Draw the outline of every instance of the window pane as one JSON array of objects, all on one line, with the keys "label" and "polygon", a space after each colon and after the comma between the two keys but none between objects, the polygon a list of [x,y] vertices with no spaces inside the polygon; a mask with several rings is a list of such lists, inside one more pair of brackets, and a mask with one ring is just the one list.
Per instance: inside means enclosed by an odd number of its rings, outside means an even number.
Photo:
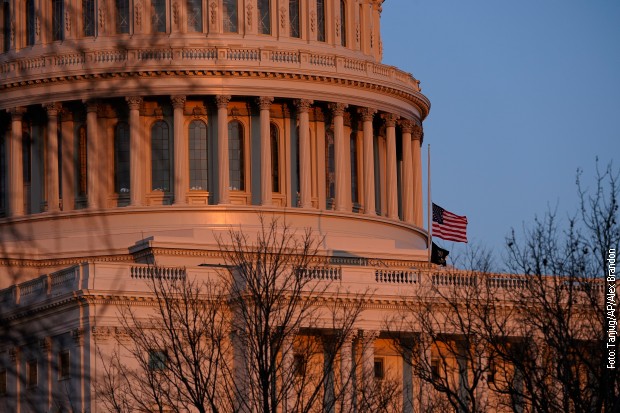
[{"label": "window pane", "polygon": [[52,37],[54,41],[59,40],[64,40],[64,0],[52,0]]},{"label": "window pane", "polygon": [[187,15],[188,31],[201,32],[203,31],[203,17],[202,0],[187,0]]},{"label": "window pane", "polygon": [[326,131],[326,177],[327,199],[327,208],[329,209],[333,200],[335,196],[335,162],[334,143],[334,139],[333,130],[330,129]]},{"label": "window pane", "polygon": [[341,45],[346,47],[347,43],[347,39],[346,32],[347,34],[346,17],[346,7],[345,0],[341,0],[340,4],[340,8],[341,30]]},{"label": "window pane", "polygon": [[59,379],[68,378],[70,377],[70,355],[69,351],[64,351],[60,353],[59,354],[59,358],[58,363],[59,369],[58,373]]},{"label": "window pane", "polygon": [[299,0],[289,0],[289,15],[290,37],[300,38],[300,30],[299,7]]},{"label": "window pane", "polygon": [[10,49],[10,23],[11,19],[10,6],[8,2],[3,2],[3,35],[4,39],[3,44],[3,51],[5,52]]},{"label": "window pane", "polygon": [[152,126],[151,135],[152,174],[152,190],[166,192],[170,190],[170,162],[169,139],[169,128],[166,122],[162,121],[158,121]]},{"label": "window pane", "polygon": [[128,193],[130,186],[130,151],[129,126],[126,122],[121,122],[116,126],[115,143],[115,191],[118,193]]},{"label": "window pane", "polygon": [[207,129],[205,123],[201,121],[192,121],[189,127],[189,154],[190,190],[208,190],[208,150]]},{"label": "window pane", "polygon": [[79,190],[79,195],[83,196],[87,194],[87,139],[86,128],[83,126],[78,129],[78,162],[79,170],[78,180]]},{"label": "window pane", "polygon": [[270,0],[258,0],[258,8],[259,30],[259,34],[271,34]]},{"label": "window pane", "polygon": [[317,40],[320,41],[325,42],[325,0],[317,0]]},{"label": "window pane", "polygon": [[165,33],[167,24],[166,23],[166,0],[152,0],[152,32],[157,33]]},{"label": "window pane", "polygon": [[279,142],[278,131],[277,127],[273,124],[270,125],[271,143],[271,155],[272,177],[272,192],[280,192],[280,188],[279,185],[280,181],[279,164]]},{"label": "window pane", "polygon": [[35,7],[34,0],[27,0],[26,5],[26,25],[27,37],[26,39],[27,45],[34,45],[35,41]]},{"label": "window pane", "polygon": [[36,387],[38,383],[38,365],[36,360],[32,360],[27,362],[27,386],[30,387]]},{"label": "window pane", "polygon": [[83,24],[84,36],[95,36],[95,0],[83,0],[82,2]]},{"label": "window pane", "polygon": [[238,32],[238,21],[237,4],[237,0],[223,0],[223,28],[224,32]]},{"label": "window pane", "polygon": [[148,365],[150,370],[158,371],[167,369],[168,358],[167,353],[161,350],[149,350],[149,355]]},{"label": "window pane", "polygon": [[229,171],[230,169],[229,184],[231,190],[245,190],[244,183],[244,149],[243,128],[239,121],[231,121],[228,126],[229,148]]},{"label": "window pane", "polygon": [[116,33],[129,33],[129,0],[116,0]]},{"label": "window pane", "polygon": [[352,132],[350,140],[351,180],[351,194],[353,203],[359,203],[358,194],[358,180],[357,145],[357,141],[356,136]]}]

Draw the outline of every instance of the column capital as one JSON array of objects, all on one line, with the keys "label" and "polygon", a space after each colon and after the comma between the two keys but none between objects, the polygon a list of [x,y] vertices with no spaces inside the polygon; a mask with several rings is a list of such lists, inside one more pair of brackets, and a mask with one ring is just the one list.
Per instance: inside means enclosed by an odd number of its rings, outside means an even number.
[{"label": "column capital", "polygon": [[20,107],[15,107],[7,109],[7,111],[11,116],[13,121],[14,120],[21,120],[23,116],[27,111],[27,107],[18,106]]},{"label": "column capital", "polygon": [[171,98],[172,105],[174,109],[184,109],[184,108],[186,101],[186,96],[182,95],[172,95]]},{"label": "column capital", "polygon": [[141,106],[143,102],[143,98],[138,96],[129,96],[131,97],[126,97],[126,100],[128,104],[130,110],[140,110]]},{"label": "column capital", "polygon": [[364,342],[367,343],[371,342],[378,338],[379,334],[380,336],[380,331],[376,330],[358,330],[358,338]]},{"label": "column capital", "polygon": [[41,349],[42,350],[47,352],[51,350],[52,346],[52,341],[51,337],[44,337],[40,339],[39,340],[39,346]]},{"label": "column capital", "polygon": [[260,109],[261,110],[269,110],[275,98],[266,96],[256,97],[256,102]]},{"label": "column capital", "polygon": [[413,140],[419,140],[420,142],[421,143],[423,139],[423,129],[420,125],[416,124],[415,123],[412,127],[412,132]]},{"label": "column capital", "polygon": [[57,116],[61,109],[61,104],[57,102],[53,102],[49,103],[43,104],[43,107],[46,109],[48,116]]},{"label": "column capital", "polygon": [[334,103],[329,103],[329,105],[328,106],[334,116],[343,116],[345,110],[348,106],[349,105],[343,103],[337,102],[332,102]]},{"label": "column capital", "polygon": [[365,107],[361,107],[357,109],[357,111],[361,116],[363,121],[372,121],[374,117],[374,116],[377,112],[377,110],[373,108]]},{"label": "column capital", "polygon": [[311,107],[311,106],[314,102],[313,100],[303,99],[298,99],[294,101],[294,104],[299,112],[301,113],[305,113],[309,111]]},{"label": "column capital", "polygon": [[82,346],[84,343],[84,330],[80,328],[75,328],[77,329],[72,330],[71,335],[72,333],[72,338],[76,346]]},{"label": "column capital", "polygon": [[395,127],[396,123],[396,122],[399,118],[399,116],[391,113],[385,113],[381,116],[384,120],[387,127]]},{"label": "column capital", "polygon": [[411,134],[413,130],[414,124],[414,122],[408,119],[402,119],[398,122],[401,128],[403,133],[406,133]]},{"label": "column capital", "polygon": [[231,95],[216,95],[215,98],[218,109],[227,108],[229,103],[231,99]]},{"label": "column capital", "polygon": [[98,112],[100,106],[98,101],[96,100],[87,100],[85,101],[84,101],[86,108],[87,113],[90,112]]}]

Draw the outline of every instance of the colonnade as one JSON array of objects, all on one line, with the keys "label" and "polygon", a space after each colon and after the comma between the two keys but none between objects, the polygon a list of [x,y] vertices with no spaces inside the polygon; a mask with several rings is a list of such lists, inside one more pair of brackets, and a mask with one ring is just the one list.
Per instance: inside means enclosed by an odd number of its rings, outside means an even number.
[{"label": "colonnade", "polygon": [[[312,140],[310,114],[318,107],[330,115],[334,146],[334,185],[333,210],[341,212],[351,212],[351,173],[357,173],[361,186],[359,201],[362,213],[376,215],[377,184],[384,200],[381,213],[389,218],[422,227],[422,187],[421,152],[422,128],[417,120],[403,119],[392,113],[379,113],[377,109],[366,107],[352,107],[340,102],[315,102],[309,99],[277,101],[283,105],[294,107],[296,112],[298,163],[298,202],[290,201],[288,205],[308,209],[325,207],[312,200],[317,191],[312,175],[317,167],[317,143]],[[56,102],[43,105],[47,115],[44,163],[46,213],[55,213],[75,209],[75,189],[72,183],[76,174],[75,165],[66,159],[74,159],[73,122],[69,128],[58,127],[63,104]],[[87,190],[87,206],[91,209],[104,209],[110,206],[107,200],[111,193],[106,177],[106,141],[110,136],[99,122],[100,101],[83,102],[86,114]],[[149,140],[142,121],[145,98],[133,96],[125,98],[129,135],[129,206],[146,206]],[[189,187],[188,135],[185,128],[187,96],[173,94],[170,98],[173,124],[172,144],[174,159],[172,173],[173,190],[169,191],[173,205],[186,206]],[[17,217],[25,215],[22,152],[23,117],[29,109],[24,107],[16,107],[9,110],[10,120],[10,134],[4,134],[8,139],[6,165],[8,176],[8,216]],[[249,101],[258,110],[260,151],[249,160],[259,163],[260,178],[249,191],[257,191],[260,206],[273,206],[271,130],[273,97],[261,96]],[[217,127],[217,158],[215,174],[217,183],[212,204],[231,204],[231,189],[229,179],[229,148],[228,123],[231,119],[230,106],[233,99],[228,95],[214,96]],[[352,172],[345,125],[345,116],[359,120],[356,129],[361,135],[361,152],[359,170]],[[375,144],[379,136],[385,140],[385,153],[378,166]],[[59,138],[62,142],[62,167],[59,171]],[[397,141],[401,143],[399,163],[397,160]],[[290,164],[284,173],[291,178]],[[383,177],[381,183],[376,181],[379,176]]]}]

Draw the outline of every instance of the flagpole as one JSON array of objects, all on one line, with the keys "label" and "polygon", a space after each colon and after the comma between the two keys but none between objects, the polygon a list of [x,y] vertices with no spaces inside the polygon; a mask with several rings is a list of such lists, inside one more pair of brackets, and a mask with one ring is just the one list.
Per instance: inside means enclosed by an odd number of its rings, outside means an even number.
[{"label": "flagpole", "polygon": [[427,216],[427,230],[428,238],[427,242],[428,252],[428,258],[429,270],[431,267],[431,261],[432,239],[432,224],[431,219],[432,213],[431,190],[431,165],[430,146],[429,142],[427,153]]}]

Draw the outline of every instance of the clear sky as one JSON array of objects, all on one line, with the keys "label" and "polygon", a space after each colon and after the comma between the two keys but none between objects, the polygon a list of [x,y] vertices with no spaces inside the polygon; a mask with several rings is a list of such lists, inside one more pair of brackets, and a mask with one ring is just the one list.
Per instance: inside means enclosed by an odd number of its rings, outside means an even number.
[{"label": "clear sky", "polygon": [[[421,81],[422,91],[431,101],[431,113],[424,123],[425,137],[422,156],[426,159],[427,142],[431,144],[432,200],[452,212],[469,216],[469,239],[502,253],[505,236],[512,226],[519,229],[537,215],[557,206],[562,218],[577,207],[575,174],[578,167],[585,169],[584,177],[590,184],[597,155],[603,166],[613,159],[617,169],[620,165],[620,0],[386,0],[383,6],[382,23],[384,62],[410,72]],[[454,244],[441,241],[442,246],[452,249]]]}]

